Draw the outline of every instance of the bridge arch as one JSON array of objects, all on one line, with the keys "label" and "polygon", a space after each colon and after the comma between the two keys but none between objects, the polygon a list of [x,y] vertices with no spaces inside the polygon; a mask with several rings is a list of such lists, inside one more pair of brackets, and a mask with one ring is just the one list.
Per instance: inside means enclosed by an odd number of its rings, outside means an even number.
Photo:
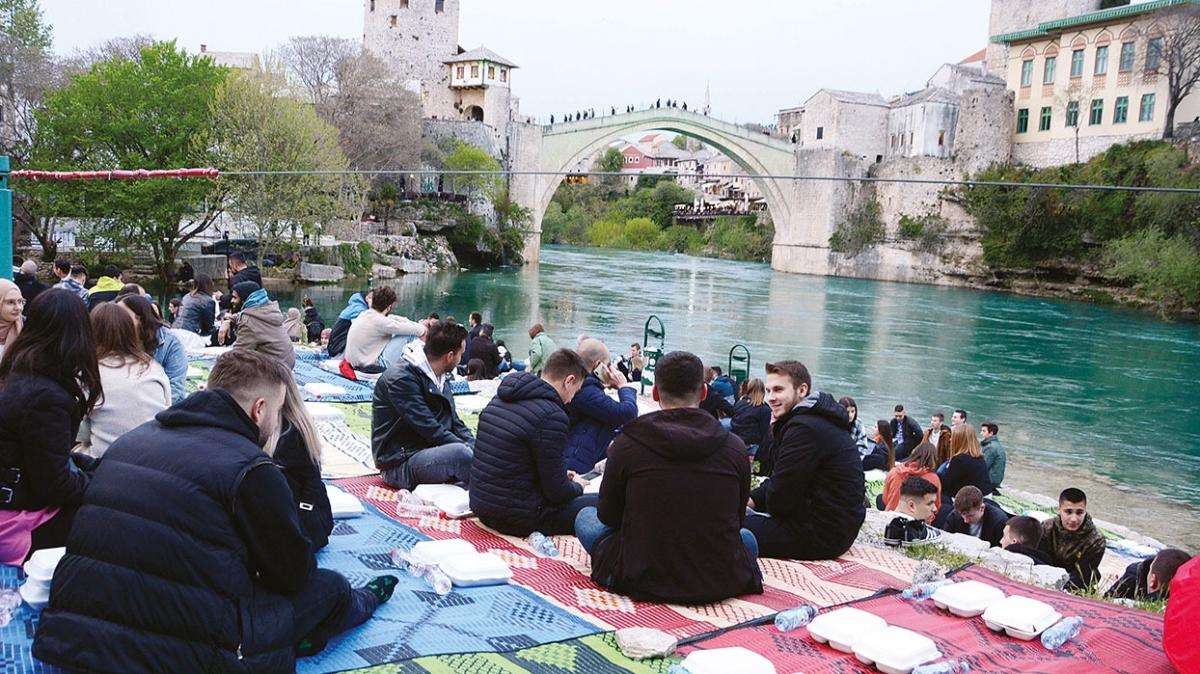
[{"label": "bridge arch", "polygon": [[780,225],[792,221],[794,202],[791,181],[769,179],[764,176],[791,176],[796,166],[796,156],[792,144],[708,116],[673,108],[657,108],[637,112],[544,127],[538,161],[539,174],[533,191],[535,236],[540,236],[540,224],[544,214],[566,174],[581,162],[622,137],[648,131],[665,131],[677,133],[704,142],[728,157],[748,174],[764,195],[767,207],[778,230]]}]

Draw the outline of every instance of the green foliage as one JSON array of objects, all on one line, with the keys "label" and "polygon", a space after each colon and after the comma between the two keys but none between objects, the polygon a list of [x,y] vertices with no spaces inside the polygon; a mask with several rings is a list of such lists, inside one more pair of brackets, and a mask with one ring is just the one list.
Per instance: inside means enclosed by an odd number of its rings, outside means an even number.
[{"label": "green foliage", "polygon": [[713,247],[724,254],[735,259],[746,260],[769,261],[771,255],[774,233],[770,228],[763,228],[756,226],[754,217],[742,216],[723,216],[717,218],[709,234],[709,238]]},{"label": "green foliage", "polygon": [[688,149],[689,141],[688,137],[681,134],[674,136],[671,142],[677,148],[685,151]]},{"label": "green foliage", "polygon": [[665,251],[679,253],[698,254],[703,251],[706,243],[704,235],[694,228],[686,225],[673,225],[663,230],[660,238],[658,248]]},{"label": "green foliage", "polygon": [[597,171],[608,173],[616,173],[623,170],[625,161],[623,153],[619,150],[613,147],[609,147],[601,157],[596,166]]},{"label": "green foliage", "polygon": [[948,220],[939,215],[930,213],[920,216],[901,215],[899,220],[898,233],[901,238],[912,241],[916,250],[927,253],[932,253],[937,251],[949,226]]},{"label": "green foliage", "polygon": [[[228,71],[176,48],[175,43],[157,43],[141,50],[138,59],[113,58],[99,63],[47,97],[43,108],[36,113],[38,132],[29,167],[56,170],[101,169],[158,169],[215,165],[211,102]],[[151,181],[97,181],[38,185],[42,203],[57,203],[62,210],[53,215],[76,215],[97,219],[93,234],[115,245],[148,249],[164,282],[173,279],[174,261],[181,246],[208,227],[219,212],[220,196],[215,182],[200,180],[155,180]]]},{"label": "green foliage", "polygon": [[905,556],[915,560],[930,560],[948,569],[956,569],[973,562],[974,559],[961,553],[955,552],[935,543],[930,544],[902,546],[901,550]]},{"label": "green foliage", "polygon": [[886,232],[881,216],[879,203],[873,198],[864,200],[839,223],[829,240],[830,248],[834,251],[854,256],[866,249],[883,242]]},{"label": "green foliage", "polygon": [[1156,229],[1148,229],[1128,235],[1118,240],[1110,242],[1105,246],[1105,257],[1112,275],[1135,283],[1140,294],[1162,304],[1166,308],[1200,307],[1200,256],[1192,242],[1179,235],[1169,237]]},{"label": "green foliage", "polygon": [[[500,171],[500,164],[496,159],[480,148],[456,140],[450,152],[446,156],[443,162],[443,167],[448,171]],[[499,177],[491,175],[460,175],[454,177],[456,184],[465,187],[469,191],[487,193],[499,188]]]},{"label": "green foliage", "polygon": [[345,242],[338,244],[338,251],[341,265],[347,274],[353,276],[360,276],[370,273],[373,268],[374,258],[371,244],[367,241],[360,241],[356,243]]}]

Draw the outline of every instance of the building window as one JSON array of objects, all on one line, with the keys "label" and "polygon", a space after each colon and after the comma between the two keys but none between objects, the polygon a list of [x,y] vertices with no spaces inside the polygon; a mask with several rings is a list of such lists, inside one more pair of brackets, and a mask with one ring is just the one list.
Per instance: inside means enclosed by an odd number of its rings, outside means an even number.
[{"label": "building window", "polygon": [[816,132],[816,139],[819,140],[823,139],[823,127],[817,127]]},{"label": "building window", "polygon": [[505,68],[500,68],[500,82],[507,82],[508,78],[508,70]]},{"label": "building window", "polygon": [[1089,125],[1097,125],[1102,123],[1103,113],[1103,99],[1093,99],[1091,102]]},{"label": "building window", "polygon": [[1039,131],[1047,131],[1051,129],[1052,111],[1052,107],[1047,106],[1041,108],[1039,124]]},{"label": "building window", "polygon": [[480,78],[480,66],[477,64],[471,64],[471,78]]},{"label": "building window", "polygon": [[890,139],[890,144],[891,148],[895,149],[897,146],[897,138],[895,134],[891,134]]},{"label": "building window", "polygon": [[1028,132],[1029,113],[1028,109],[1023,108],[1023,109],[1018,110],[1017,119],[1017,127],[1016,132],[1019,134]]},{"label": "building window", "polygon": [[1033,60],[1025,60],[1022,62],[1021,73],[1021,87],[1028,87],[1032,85],[1033,67]]},{"label": "building window", "polygon": [[910,147],[913,145],[914,136],[914,132],[910,131],[909,134],[908,139],[908,143]]},{"label": "building window", "polygon": [[488,74],[488,79],[493,80],[496,78],[496,68],[489,65],[487,70]]},{"label": "building window", "polygon": [[369,11],[374,13],[375,9],[375,0],[370,0],[369,5]]},{"label": "building window", "polygon": [[1145,67],[1146,71],[1155,72],[1159,69],[1162,57],[1163,41],[1161,37],[1149,39]]},{"label": "building window", "polygon": [[1119,72],[1125,73],[1133,70],[1135,58],[1135,44],[1132,42],[1124,42],[1121,47],[1119,66]]},{"label": "building window", "polygon": [[1066,127],[1077,127],[1079,122],[1079,101],[1070,101],[1067,106],[1066,121]]},{"label": "building window", "polygon": [[1139,121],[1143,122],[1152,121],[1154,116],[1155,98],[1155,94],[1152,93],[1148,94],[1144,94],[1141,99],[1139,115]]},{"label": "building window", "polygon": [[1108,46],[1099,46],[1096,50],[1094,69],[1094,75],[1105,75],[1107,71]]},{"label": "building window", "polygon": [[1115,102],[1113,124],[1122,124],[1127,122],[1128,108],[1129,100],[1127,96],[1122,96],[1117,98]]},{"label": "building window", "polygon": [[465,66],[459,65],[456,70],[456,77],[461,80],[465,78]]},{"label": "building window", "polygon": [[1057,61],[1057,56],[1047,56],[1044,63],[1043,84],[1053,84],[1055,80]]},{"label": "building window", "polygon": [[400,5],[401,9],[408,9],[410,5],[410,4],[409,0],[400,0]]},{"label": "building window", "polygon": [[1071,69],[1070,74],[1071,78],[1080,78],[1083,72],[1084,56],[1084,49],[1077,49],[1072,52]]},{"label": "building window", "polygon": [[440,13],[444,12],[444,0],[435,0],[435,12]]},{"label": "building window", "polygon": [[389,15],[389,26],[394,29],[397,25],[398,18],[397,15]]},{"label": "building window", "polygon": [[938,141],[938,146],[941,147],[945,145],[945,130],[939,130]]}]

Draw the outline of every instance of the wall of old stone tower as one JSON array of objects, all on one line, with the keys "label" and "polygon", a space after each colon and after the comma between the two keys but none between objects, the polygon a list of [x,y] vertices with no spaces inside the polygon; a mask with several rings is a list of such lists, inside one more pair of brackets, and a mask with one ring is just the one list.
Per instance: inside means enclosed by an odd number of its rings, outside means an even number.
[{"label": "wall of old stone tower", "polygon": [[450,88],[450,68],[443,62],[457,54],[459,30],[459,0],[364,0],[363,47],[368,51],[385,61],[390,67],[396,82],[422,96],[425,118],[457,119],[461,117],[454,108],[453,93]]},{"label": "wall of old stone tower", "polygon": [[1100,6],[1100,0],[992,0],[989,24],[986,64],[989,73],[1006,79],[1008,62],[1006,45],[993,43],[989,40],[992,36],[1035,28],[1040,23],[1052,20],[1079,15],[1098,10]]}]

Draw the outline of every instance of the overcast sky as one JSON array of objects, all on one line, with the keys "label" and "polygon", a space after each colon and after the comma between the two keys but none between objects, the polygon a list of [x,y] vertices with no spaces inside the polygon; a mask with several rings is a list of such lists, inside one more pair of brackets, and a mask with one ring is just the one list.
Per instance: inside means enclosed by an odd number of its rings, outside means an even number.
[{"label": "overcast sky", "polygon": [[[959,61],[986,45],[989,0],[621,0],[462,0],[460,44],[467,49],[483,44],[520,65],[513,82],[525,115],[547,116],[586,107],[604,109],[672,97],[698,107],[703,101],[706,82],[711,85],[713,114],[732,121],[769,123],[779,108],[798,105],[821,86],[890,94],[918,90],[941,63]],[[172,39],[193,52],[204,42],[210,50],[264,52],[294,35],[329,34],[361,40],[363,3],[356,0],[40,0],[47,20],[53,25],[56,51],[66,54],[113,37],[141,33]]]}]

